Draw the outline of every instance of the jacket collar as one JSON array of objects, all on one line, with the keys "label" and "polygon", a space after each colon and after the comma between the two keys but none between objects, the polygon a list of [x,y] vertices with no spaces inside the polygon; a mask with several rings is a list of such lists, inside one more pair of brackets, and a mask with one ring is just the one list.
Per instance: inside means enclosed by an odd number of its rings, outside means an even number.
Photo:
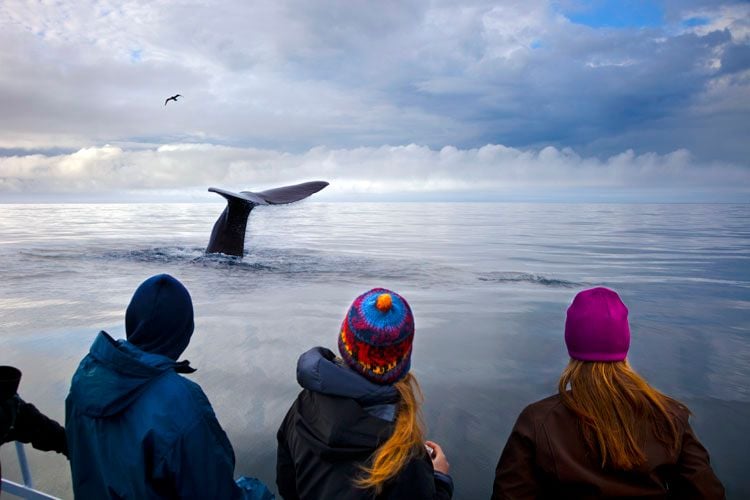
[{"label": "jacket collar", "polygon": [[303,388],[328,395],[355,399],[362,407],[373,407],[390,406],[391,410],[386,410],[384,414],[395,414],[395,405],[399,400],[399,394],[393,385],[381,385],[373,383],[354,371],[338,360],[332,351],[323,347],[315,347],[302,354],[298,360],[297,369],[297,381]]},{"label": "jacket collar", "polygon": [[179,366],[177,362],[165,356],[142,351],[132,344],[123,340],[115,340],[103,330],[98,335],[92,345],[88,356],[84,358],[74,376],[68,398],[78,406],[84,414],[96,417],[103,417],[113,415],[125,409],[143,393],[152,381],[174,370]]}]

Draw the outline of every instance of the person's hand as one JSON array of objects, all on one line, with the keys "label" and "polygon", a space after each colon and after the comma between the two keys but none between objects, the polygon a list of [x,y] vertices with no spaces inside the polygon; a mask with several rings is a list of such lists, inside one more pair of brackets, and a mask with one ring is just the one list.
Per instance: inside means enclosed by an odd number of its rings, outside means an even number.
[{"label": "person's hand", "polygon": [[440,445],[432,441],[429,440],[424,443],[432,449],[431,458],[434,470],[440,472],[444,474],[449,474],[450,465]]}]

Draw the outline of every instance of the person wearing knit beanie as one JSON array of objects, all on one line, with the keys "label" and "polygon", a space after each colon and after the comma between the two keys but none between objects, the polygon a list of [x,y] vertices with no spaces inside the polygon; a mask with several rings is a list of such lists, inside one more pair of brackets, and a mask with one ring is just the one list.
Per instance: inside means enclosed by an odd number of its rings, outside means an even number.
[{"label": "person wearing knit beanie", "polygon": [[693,432],[688,420],[690,413],[685,406],[655,389],[631,368],[627,360],[631,337],[627,308],[617,293],[609,288],[597,287],[578,292],[567,309],[564,330],[564,338],[570,360],[559,380],[557,394],[529,405],[520,413],[497,464],[492,499],[517,498],[683,498],[724,499],[724,488],[711,467],[708,453]]},{"label": "person wearing knit beanie", "polygon": [[395,292],[380,288],[375,288],[361,295],[354,300],[343,321],[338,341],[339,352],[349,367],[356,371],[369,380],[378,384],[392,384],[403,378],[409,372],[414,332],[414,321],[411,309],[405,299]]},{"label": "person wearing knit beanie", "polygon": [[281,498],[316,499],[341,498],[369,500],[374,498],[413,499],[451,498],[454,489],[447,460],[439,444],[425,440],[425,430],[421,418],[421,393],[415,376],[410,372],[415,323],[411,308],[403,296],[386,288],[374,288],[354,298],[336,335],[340,359],[330,349],[315,347],[302,354],[297,363],[297,380],[303,389],[285,417],[278,431],[277,470],[276,481]]},{"label": "person wearing knit beanie", "polygon": [[582,361],[598,361],[605,362],[625,360],[627,355],[630,343],[630,331],[628,319],[628,310],[616,292],[604,287],[597,287],[579,292],[567,310],[564,338],[570,357]]}]

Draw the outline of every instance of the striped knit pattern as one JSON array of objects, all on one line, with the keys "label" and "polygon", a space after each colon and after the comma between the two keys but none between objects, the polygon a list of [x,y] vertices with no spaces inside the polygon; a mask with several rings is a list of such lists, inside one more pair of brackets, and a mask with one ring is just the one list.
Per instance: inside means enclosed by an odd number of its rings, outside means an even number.
[{"label": "striped knit pattern", "polygon": [[410,308],[405,299],[396,293],[382,288],[375,288],[357,297],[351,306],[342,324],[338,342],[340,354],[349,366],[373,382],[380,384],[392,384],[404,377],[409,372],[414,330],[414,319]]}]

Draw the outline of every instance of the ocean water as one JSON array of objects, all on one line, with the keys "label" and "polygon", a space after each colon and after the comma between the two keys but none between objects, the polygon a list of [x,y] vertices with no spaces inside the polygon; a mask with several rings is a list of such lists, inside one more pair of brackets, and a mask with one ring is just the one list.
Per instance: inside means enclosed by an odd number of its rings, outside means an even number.
[{"label": "ocean water", "polygon": [[[564,312],[577,290],[601,284],[616,289],[630,309],[632,339],[629,361],[656,387],[685,402],[692,409],[695,428],[731,498],[750,498],[750,273],[750,205],[666,205],[431,203],[320,203],[309,200],[285,207],[259,207],[250,215],[244,260],[204,255],[203,250],[222,204],[0,205],[0,364],[14,364],[24,371],[19,394],[59,421],[64,420],[64,401],[73,372],[99,330],[124,337],[124,309],[137,285],[148,276],[166,271],[184,282],[194,298],[196,331],[185,355],[198,370],[191,378],[202,385],[234,447],[237,459],[236,474],[255,475],[274,488],[275,432],[298,391],[294,372],[298,355],[316,344],[336,349],[336,335],[346,309],[356,295],[375,286],[391,287],[405,296],[414,310],[417,330],[411,367],[423,386],[428,437],[442,444],[450,462],[458,499],[489,498],[496,463],[515,418],[525,405],[555,392],[556,381],[567,360],[563,339]],[[68,464],[61,456],[27,448],[36,486],[67,499],[72,497]],[[20,478],[13,445],[4,445],[0,453],[5,477]]]}]

